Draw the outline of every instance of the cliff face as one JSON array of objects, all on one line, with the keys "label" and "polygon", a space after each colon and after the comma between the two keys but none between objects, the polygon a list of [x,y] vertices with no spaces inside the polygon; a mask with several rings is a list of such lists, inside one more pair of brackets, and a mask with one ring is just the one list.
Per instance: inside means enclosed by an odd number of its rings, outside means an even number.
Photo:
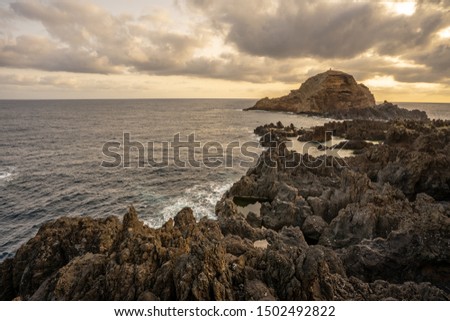
[{"label": "cliff face", "polygon": [[338,110],[359,109],[371,107],[375,105],[375,101],[374,97],[368,88],[362,84],[357,84],[353,76],[340,71],[330,70],[312,77],[305,81],[298,90],[293,90],[286,96],[272,99],[266,98],[259,100],[250,110],[262,110],[285,111],[300,113],[326,113]]}]

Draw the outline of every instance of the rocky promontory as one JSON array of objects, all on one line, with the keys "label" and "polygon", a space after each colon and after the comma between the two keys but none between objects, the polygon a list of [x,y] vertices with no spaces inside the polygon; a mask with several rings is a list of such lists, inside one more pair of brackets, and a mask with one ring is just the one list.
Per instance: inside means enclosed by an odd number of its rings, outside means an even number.
[{"label": "rocky promontory", "polygon": [[305,81],[298,90],[293,90],[286,96],[271,99],[265,98],[258,101],[252,109],[283,111],[288,111],[296,113],[323,113],[336,110],[359,109],[375,106],[375,101],[374,97],[368,88],[362,84],[357,84],[353,76],[340,71],[329,70],[310,78]]},{"label": "rocky promontory", "polygon": [[291,112],[301,114],[309,114],[338,119],[372,119],[383,120],[410,119],[423,120],[427,119],[426,113],[417,110],[411,111],[400,108],[396,105],[386,102],[377,106],[374,96],[364,84],[358,84],[355,80],[353,76],[341,71],[329,70],[309,78],[301,85],[299,89],[293,90],[287,95],[277,98],[270,99],[266,97],[256,102],[254,106],[245,110],[259,110]]},{"label": "rocky promontory", "polygon": [[[258,163],[227,191],[216,207],[217,220],[203,218],[197,223],[191,209],[185,208],[158,229],[145,226],[132,206],[121,222],[116,216],[102,219],[64,217],[42,226],[37,234],[19,249],[15,256],[0,263],[0,299],[7,300],[326,300],[449,300],[450,293],[450,123],[446,121],[397,121],[389,123],[351,122],[332,122],[323,126],[349,140],[364,141],[377,136],[377,144],[354,144],[360,147],[358,154],[348,158],[339,158],[335,154],[316,157],[298,153],[286,147],[286,141],[312,132],[281,124],[262,126],[257,131],[267,149],[261,155]],[[314,132],[321,133],[326,131],[317,128]]]}]

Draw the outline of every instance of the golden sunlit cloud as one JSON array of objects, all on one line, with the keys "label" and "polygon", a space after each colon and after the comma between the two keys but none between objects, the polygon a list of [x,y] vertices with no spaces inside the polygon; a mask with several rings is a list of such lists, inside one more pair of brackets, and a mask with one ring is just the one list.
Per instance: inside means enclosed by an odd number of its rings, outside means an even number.
[{"label": "golden sunlit cloud", "polygon": [[399,85],[399,83],[398,82],[394,80],[393,76],[375,76],[375,77],[368,79],[367,78],[364,82],[365,85],[369,86],[369,88],[379,88],[377,89],[384,88],[390,88]]},{"label": "golden sunlit cloud", "polygon": [[438,32],[439,37],[442,37],[440,38],[446,39],[450,38],[450,25],[449,27],[445,28]]},{"label": "golden sunlit cloud", "polygon": [[414,14],[416,10],[416,3],[413,1],[407,1],[403,2],[395,1],[390,1],[388,2],[382,2],[388,10],[395,14],[402,15],[410,16]]},{"label": "golden sunlit cloud", "polygon": [[281,0],[225,0],[205,1],[183,0],[174,1],[154,0],[137,0],[126,2],[99,0],[70,1],[66,0],[27,1],[5,0],[0,3],[0,98],[67,98],[88,97],[92,98],[237,97],[255,98],[280,96],[296,88],[309,77],[331,68],[352,74],[358,82],[363,82],[377,93],[377,98],[399,101],[401,97],[432,101],[450,101],[449,89],[450,47],[450,16],[443,1],[349,0],[287,1]]},{"label": "golden sunlit cloud", "polygon": [[406,83],[397,81],[391,76],[376,76],[372,78],[364,80],[364,84],[367,85],[375,96],[377,101],[381,102],[385,100],[397,102],[428,102],[435,101],[448,102],[448,98],[450,94],[450,89],[442,84],[417,82],[419,83]]}]

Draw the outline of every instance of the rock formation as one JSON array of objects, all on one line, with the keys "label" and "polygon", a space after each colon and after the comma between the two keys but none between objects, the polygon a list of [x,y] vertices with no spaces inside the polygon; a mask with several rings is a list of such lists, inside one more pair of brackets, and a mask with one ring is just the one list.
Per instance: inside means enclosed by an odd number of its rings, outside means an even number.
[{"label": "rock formation", "polygon": [[272,99],[266,98],[260,100],[250,109],[261,110],[289,111],[296,113],[317,113],[321,114],[338,110],[358,109],[375,106],[375,100],[369,89],[362,84],[357,84],[353,76],[340,71],[330,70],[312,77],[305,81],[298,90],[293,90],[286,96]]},{"label": "rock formation", "polygon": [[379,105],[376,105],[374,96],[366,86],[362,84],[357,84],[353,76],[340,71],[330,70],[312,77],[306,80],[299,89],[293,90],[287,95],[282,97],[270,99],[266,97],[258,101],[254,106],[245,110],[256,110],[279,111],[310,114],[339,119],[391,120],[400,119],[426,120],[427,116],[425,112],[417,110],[409,111],[387,102]]},{"label": "rock formation", "polygon": [[[286,150],[284,142],[289,135],[306,133],[292,126],[268,125],[257,128],[260,134],[270,135],[271,139],[262,138],[269,148],[261,154],[258,164],[231,187],[216,205],[217,220],[203,219],[196,223],[191,209],[185,208],[159,229],[150,228],[140,221],[132,206],[121,222],[115,217],[101,219],[64,217],[42,226],[36,236],[18,250],[15,257],[0,264],[0,299],[45,300],[390,300],[450,300],[450,134],[450,122],[440,121],[426,122],[398,121],[383,125],[357,122],[331,123],[324,125],[354,139],[355,132],[361,133],[359,139],[365,140],[383,126],[383,144],[366,145],[358,155],[343,160],[324,155],[318,159]],[[259,211],[243,214],[237,204],[243,205],[245,201],[260,204]],[[374,128],[374,132],[357,130],[363,128]]]},{"label": "rock formation", "polygon": [[338,110],[330,111],[321,115],[328,118],[341,119],[368,120],[396,120],[407,119],[424,121],[428,119],[426,112],[415,109],[416,110],[408,110],[388,102],[384,102],[384,103],[371,107],[362,108],[358,109]]}]

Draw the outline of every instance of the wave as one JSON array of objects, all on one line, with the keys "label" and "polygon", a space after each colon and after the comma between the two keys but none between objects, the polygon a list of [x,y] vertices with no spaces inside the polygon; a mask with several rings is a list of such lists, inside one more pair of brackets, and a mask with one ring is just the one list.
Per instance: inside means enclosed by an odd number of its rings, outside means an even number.
[{"label": "wave", "polygon": [[157,217],[150,217],[145,219],[146,223],[150,226],[155,228],[160,227],[168,220],[176,215],[179,211],[185,207],[189,207],[193,210],[195,218],[198,220],[203,217],[207,217],[212,219],[216,219],[215,210],[215,206],[217,202],[227,190],[231,187],[232,183],[223,183],[209,182],[204,184],[199,184],[185,190],[180,196],[170,200],[170,204],[162,208]]},{"label": "wave", "polygon": [[11,181],[14,177],[15,171],[15,167],[8,167],[4,168],[0,168],[0,182],[7,182]]}]

